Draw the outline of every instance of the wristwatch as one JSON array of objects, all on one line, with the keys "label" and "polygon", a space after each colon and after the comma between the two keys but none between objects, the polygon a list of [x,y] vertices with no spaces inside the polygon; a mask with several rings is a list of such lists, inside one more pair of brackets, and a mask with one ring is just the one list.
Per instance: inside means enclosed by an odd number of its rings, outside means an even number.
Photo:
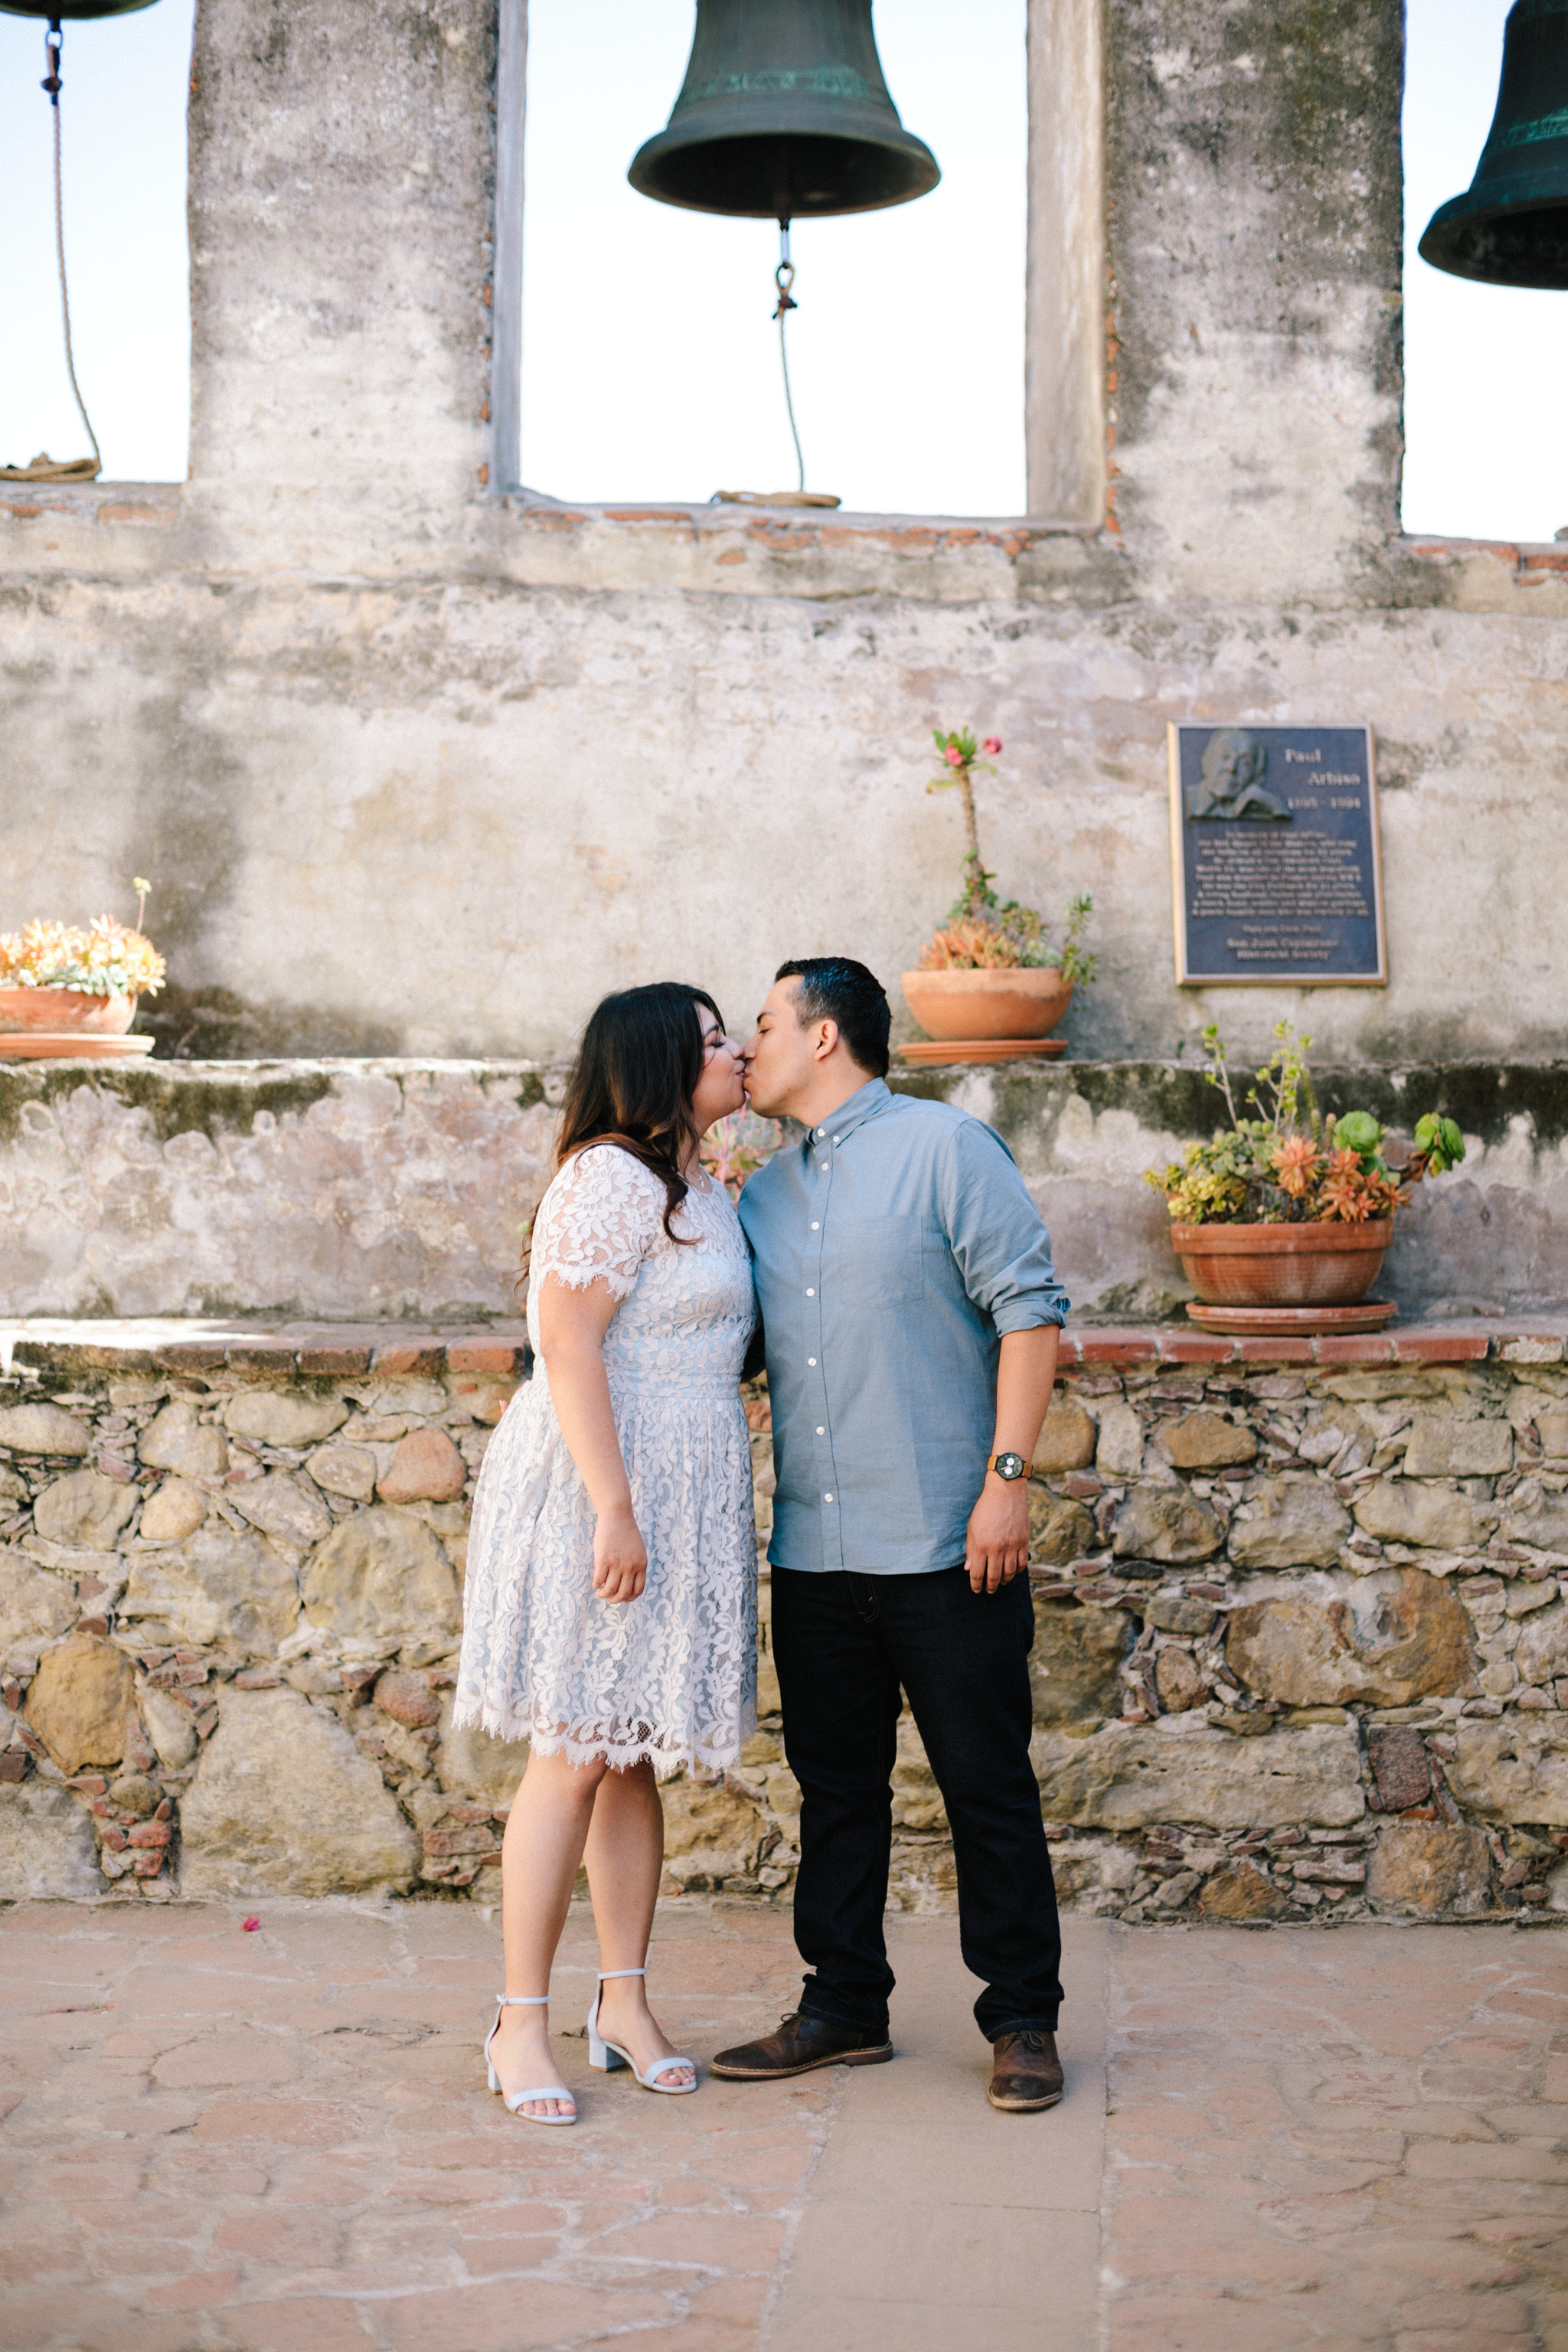
[{"label": "wristwatch", "polygon": [[993,1470],[1005,1481],[1014,1481],[1025,1475],[1029,1466],[1024,1456],[1015,1452],[1000,1452],[987,1458],[986,1470]]}]

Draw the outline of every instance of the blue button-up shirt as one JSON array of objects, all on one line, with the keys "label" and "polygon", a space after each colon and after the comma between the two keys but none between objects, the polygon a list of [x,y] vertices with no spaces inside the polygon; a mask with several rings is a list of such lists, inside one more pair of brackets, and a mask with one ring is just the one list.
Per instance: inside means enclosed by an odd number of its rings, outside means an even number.
[{"label": "blue button-up shirt", "polygon": [[959,1564],[994,1438],[996,1375],[1001,1335],[1064,1321],[1070,1302],[1055,1276],[1048,1235],[1005,1142],[984,1123],[947,1105],[893,1094],[882,1079],[870,1080],[798,1147],[786,1147],[745,1183],[739,1213],[751,1248],[765,1334],[776,1481],[770,1562],[790,1569],[892,1574],[937,1570]]}]

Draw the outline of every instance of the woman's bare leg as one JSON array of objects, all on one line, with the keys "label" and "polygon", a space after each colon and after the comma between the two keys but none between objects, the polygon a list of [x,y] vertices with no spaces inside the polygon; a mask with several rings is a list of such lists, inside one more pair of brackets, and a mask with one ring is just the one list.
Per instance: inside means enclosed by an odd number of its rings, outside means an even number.
[{"label": "woman's bare leg", "polygon": [[[605,1769],[602,1760],[574,1768],[562,1756],[531,1755],[509,1817],[502,1847],[502,1907],[506,1992],[533,1997],[548,1992],[551,1970]],[[559,2070],[550,2050],[546,2008],[502,2009],[491,2057],[504,2091],[559,2080]],[[531,2115],[574,2113],[574,2103],[563,2086],[559,2097],[527,2102],[521,2112]]]},{"label": "woman's bare leg", "polygon": [[[645,1762],[626,1769],[605,1771],[595,1790],[584,1854],[604,1971],[635,1969],[646,1962],[663,1858],[664,1831],[662,1805],[652,1765]],[[642,1977],[614,1979],[600,1987],[600,2031],[630,2052],[641,2074],[656,2059],[674,2053],[649,2011]],[[671,2070],[660,2079],[674,2087],[695,2080],[692,2069]]]}]

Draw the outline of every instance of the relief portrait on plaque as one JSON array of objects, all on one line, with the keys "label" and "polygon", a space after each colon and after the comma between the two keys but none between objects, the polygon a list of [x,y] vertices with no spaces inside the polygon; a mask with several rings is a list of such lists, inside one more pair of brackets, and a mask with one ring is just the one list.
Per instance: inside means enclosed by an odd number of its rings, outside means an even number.
[{"label": "relief portrait on plaque", "polygon": [[1173,722],[1168,729],[1177,984],[1386,985],[1386,967],[1372,730],[1367,726],[1259,727]]},{"label": "relief portrait on plaque", "polygon": [[1188,814],[1193,822],[1232,821],[1291,822],[1291,812],[1283,800],[1267,789],[1268,748],[1249,730],[1227,729],[1212,732],[1202,754],[1198,784],[1188,793]]}]

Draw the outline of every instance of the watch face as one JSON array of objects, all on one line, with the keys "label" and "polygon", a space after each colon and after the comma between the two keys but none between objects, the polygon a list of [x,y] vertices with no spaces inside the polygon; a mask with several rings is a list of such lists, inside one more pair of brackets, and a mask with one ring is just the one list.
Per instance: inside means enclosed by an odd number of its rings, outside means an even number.
[{"label": "watch face", "polygon": [[995,1456],[995,1467],[998,1475],[1005,1480],[1015,1480],[1023,1475],[1026,1466],[1022,1456],[1015,1453],[1005,1453]]}]

